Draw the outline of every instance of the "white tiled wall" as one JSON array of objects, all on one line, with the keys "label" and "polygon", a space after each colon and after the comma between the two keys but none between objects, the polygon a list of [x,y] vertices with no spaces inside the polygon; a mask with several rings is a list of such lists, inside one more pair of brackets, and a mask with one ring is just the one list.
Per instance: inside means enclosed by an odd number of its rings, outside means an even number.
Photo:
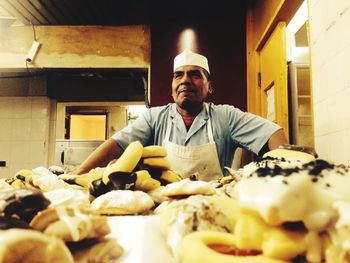
[{"label": "white tiled wall", "polygon": [[48,156],[50,139],[49,137],[50,131],[54,131],[51,126],[53,126],[51,118],[54,105],[47,96],[41,96],[13,97],[9,96],[7,97],[0,97],[0,161],[6,161],[6,167],[0,167],[0,178],[12,176],[21,169],[31,169],[41,165],[45,166],[48,162]]},{"label": "white tiled wall", "polygon": [[350,0],[338,0],[334,1],[324,0],[308,0],[309,11],[310,37],[312,72],[314,106],[315,136],[315,147],[321,158],[340,163],[350,163],[350,32],[349,28],[350,22]]}]

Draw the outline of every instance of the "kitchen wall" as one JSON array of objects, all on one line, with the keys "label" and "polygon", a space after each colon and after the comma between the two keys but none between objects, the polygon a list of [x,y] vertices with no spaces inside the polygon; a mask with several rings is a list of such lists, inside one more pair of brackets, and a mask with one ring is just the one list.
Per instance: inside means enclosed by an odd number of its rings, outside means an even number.
[{"label": "kitchen wall", "polygon": [[314,110],[315,142],[315,147],[321,158],[340,163],[350,163],[350,54],[350,32],[349,28],[350,20],[350,2],[346,0],[328,1],[330,0],[308,0],[309,12],[310,36],[312,75]]},{"label": "kitchen wall", "polygon": [[[55,140],[59,134],[56,133],[57,103],[48,92],[48,84],[50,79],[41,73],[40,69],[71,68],[92,68],[115,69],[119,68],[148,69],[150,61],[149,30],[148,26],[138,26],[104,27],[95,26],[78,27],[52,26],[54,27],[36,26],[37,37],[42,44],[34,62],[26,67],[25,58],[33,40],[33,30],[30,26],[0,28],[0,142],[0,161],[5,161],[4,166],[0,166],[0,178],[12,176],[21,169],[30,169],[40,166],[48,166],[53,164]],[[126,123],[126,116],[125,109],[123,117],[116,117],[120,109],[110,112],[116,122],[123,118],[123,122],[114,123],[110,121],[112,125],[111,129],[120,130],[120,123]],[[116,101],[115,97],[109,97],[111,101]]]},{"label": "kitchen wall", "polygon": [[34,77],[32,78],[22,78],[18,79],[6,78],[0,78],[0,121],[1,125],[0,132],[0,161],[6,161],[6,167],[0,167],[0,178],[13,176],[18,170],[35,167],[47,164],[49,153],[49,145],[54,139],[53,133],[55,122],[55,102],[46,96],[46,79],[42,77]]},{"label": "kitchen wall", "polygon": [[[243,110],[247,110],[246,73],[246,1],[234,1],[235,8],[231,8],[231,1],[222,1],[214,5],[211,4],[206,7],[205,1],[201,4],[196,4],[189,1],[180,13],[176,8],[171,12],[166,20],[155,20],[151,22],[151,76],[150,80],[151,106],[159,106],[173,101],[171,95],[171,88],[173,59],[182,50],[181,39],[181,33],[186,29],[191,29],[195,34],[195,44],[198,53],[201,53],[208,58],[213,86],[213,93],[209,96],[208,100],[218,104],[231,104]],[[209,11],[208,6],[212,6]]]}]

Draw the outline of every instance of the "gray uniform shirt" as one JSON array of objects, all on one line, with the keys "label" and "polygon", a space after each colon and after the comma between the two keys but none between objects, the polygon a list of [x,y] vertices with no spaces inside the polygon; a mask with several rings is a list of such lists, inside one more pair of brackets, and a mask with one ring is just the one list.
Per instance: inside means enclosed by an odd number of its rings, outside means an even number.
[{"label": "gray uniform shirt", "polygon": [[218,155],[222,169],[226,166],[231,166],[233,155],[237,147],[243,147],[257,154],[268,140],[272,134],[282,128],[274,123],[258,116],[242,111],[230,105],[216,105],[209,103],[208,111],[204,108],[195,119],[188,132],[181,116],[177,111],[174,103],[163,106],[150,108],[145,112],[135,121],[122,130],[115,133],[111,138],[115,139],[123,150],[133,141],[138,140],[145,146],[150,145],[162,145],[165,136],[168,118],[169,113],[173,123],[170,137],[170,141],[177,144],[187,146],[195,146],[208,143],[208,136],[206,127],[208,118],[211,118],[214,141],[215,141]]}]

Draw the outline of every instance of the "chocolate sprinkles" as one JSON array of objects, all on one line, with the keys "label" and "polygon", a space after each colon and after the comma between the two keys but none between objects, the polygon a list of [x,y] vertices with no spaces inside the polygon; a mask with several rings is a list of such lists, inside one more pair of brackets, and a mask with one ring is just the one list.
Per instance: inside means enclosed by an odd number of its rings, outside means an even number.
[{"label": "chocolate sprinkles", "polygon": [[[312,182],[318,182],[318,177],[323,178],[322,171],[334,169],[336,173],[343,175],[347,172],[347,168],[341,166],[337,166],[326,161],[321,159],[318,159],[302,165],[301,167],[287,168],[283,169],[278,163],[284,160],[283,159],[279,159],[268,157],[264,158],[257,162],[257,166],[259,167],[250,177],[254,175],[261,177],[272,176],[270,177],[279,176],[288,176],[294,173],[297,173],[303,171],[307,171],[310,176]],[[268,167],[271,160],[275,160],[276,164],[272,167]],[[282,182],[286,184],[288,182]]]}]

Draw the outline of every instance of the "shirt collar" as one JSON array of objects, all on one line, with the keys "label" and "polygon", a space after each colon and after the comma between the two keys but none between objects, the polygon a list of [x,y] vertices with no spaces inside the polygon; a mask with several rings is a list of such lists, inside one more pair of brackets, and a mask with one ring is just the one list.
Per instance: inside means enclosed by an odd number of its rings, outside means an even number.
[{"label": "shirt collar", "polygon": [[[170,116],[173,120],[176,115],[180,115],[177,110],[176,107],[176,103],[173,103],[171,108],[170,111]],[[197,117],[200,116],[198,117],[205,119],[203,120],[207,120],[209,117],[208,111],[207,112],[205,105],[202,110],[197,116]],[[208,106],[208,110],[210,107],[210,104],[208,103],[207,102]]]}]

